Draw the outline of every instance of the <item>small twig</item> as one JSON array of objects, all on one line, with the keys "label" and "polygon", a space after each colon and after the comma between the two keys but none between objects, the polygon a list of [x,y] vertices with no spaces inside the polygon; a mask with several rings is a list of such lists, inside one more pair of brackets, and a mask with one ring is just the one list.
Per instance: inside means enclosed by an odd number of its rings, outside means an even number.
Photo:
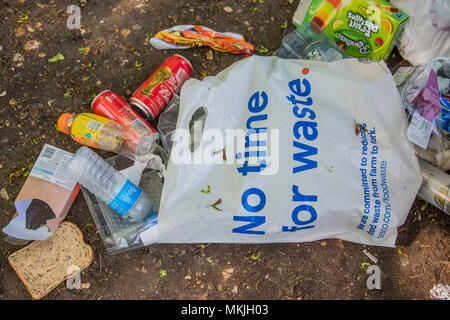
[{"label": "small twig", "polygon": [[363,252],[366,256],[370,258],[374,264],[377,264],[378,263],[378,259],[373,255],[366,249],[364,249]]},{"label": "small twig", "polygon": [[16,77],[21,74],[22,74],[22,71],[19,72],[15,74],[15,75],[10,78],[9,82],[10,82]]},{"label": "small twig", "polygon": [[102,262],[101,256],[102,256],[100,253],[99,258],[99,272],[101,276]]}]

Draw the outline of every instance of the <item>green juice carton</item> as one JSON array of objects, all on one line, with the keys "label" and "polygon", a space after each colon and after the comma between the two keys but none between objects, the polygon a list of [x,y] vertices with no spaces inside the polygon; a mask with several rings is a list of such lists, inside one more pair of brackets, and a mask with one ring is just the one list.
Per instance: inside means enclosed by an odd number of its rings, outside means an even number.
[{"label": "green juice carton", "polygon": [[329,37],[335,41],[340,48],[350,55],[357,58],[368,58],[376,60],[386,60],[391,52],[397,38],[403,28],[408,16],[397,8],[393,6],[388,2],[383,0],[307,0],[301,2],[294,16],[293,22],[298,26],[302,24],[310,24],[312,28],[318,31],[322,31]]}]

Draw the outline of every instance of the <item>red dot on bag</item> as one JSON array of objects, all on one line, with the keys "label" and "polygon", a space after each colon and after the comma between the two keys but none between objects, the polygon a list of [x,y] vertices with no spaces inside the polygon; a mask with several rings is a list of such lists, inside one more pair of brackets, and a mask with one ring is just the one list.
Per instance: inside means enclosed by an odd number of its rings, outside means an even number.
[{"label": "red dot on bag", "polygon": [[302,70],[302,74],[307,75],[309,73],[309,69],[307,68],[303,68]]}]

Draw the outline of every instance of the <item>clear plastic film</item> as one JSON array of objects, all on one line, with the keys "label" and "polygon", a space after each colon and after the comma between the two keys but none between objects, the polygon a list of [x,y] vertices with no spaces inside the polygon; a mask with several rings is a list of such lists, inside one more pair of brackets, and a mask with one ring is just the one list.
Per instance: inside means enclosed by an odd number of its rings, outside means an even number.
[{"label": "clear plastic film", "polygon": [[425,161],[420,159],[419,160],[423,177],[423,182],[418,194],[418,196],[427,201],[433,205],[446,213],[450,215],[450,175],[435,167]]},{"label": "clear plastic film", "polygon": [[450,82],[450,59],[446,57],[438,57],[428,62],[427,64],[414,67],[408,67],[400,68],[395,74],[395,80],[407,112],[410,125],[408,129],[409,133],[409,138],[415,145],[417,156],[429,162],[440,169],[446,171],[450,170],[450,108],[449,104]]},{"label": "clear plastic film", "polygon": [[[112,254],[139,248],[150,244],[156,242],[156,237],[157,220],[145,220],[138,222],[132,222],[126,221],[93,194],[83,187],[80,187],[104,245],[108,252]],[[163,183],[162,179],[155,170],[145,169],[141,176],[137,178],[133,176],[135,170],[130,166],[133,162],[122,156],[118,155],[105,160],[111,165],[118,169],[131,180],[139,182],[139,186],[148,195],[152,203],[153,209],[158,212]]]},{"label": "clear plastic film", "polygon": [[302,59],[320,61],[333,61],[341,59],[350,58],[350,56],[343,51],[325,34],[321,31],[312,29],[309,24],[307,25],[301,25],[282,39],[281,46],[274,55],[285,59]]}]

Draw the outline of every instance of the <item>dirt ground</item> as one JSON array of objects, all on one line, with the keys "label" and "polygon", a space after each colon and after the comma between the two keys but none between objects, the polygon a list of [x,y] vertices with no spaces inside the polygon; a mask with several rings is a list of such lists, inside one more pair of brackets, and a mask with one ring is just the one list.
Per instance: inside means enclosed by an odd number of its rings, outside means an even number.
[{"label": "dirt ground", "polygon": [[[13,202],[26,178],[21,169],[33,164],[45,142],[72,152],[80,146],[55,128],[58,116],[64,112],[90,112],[90,104],[94,95],[106,89],[112,89],[127,98],[170,55],[180,53],[190,60],[194,69],[193,77],[200,79],[217,73],[243,57],[214,51],[212,60],[207,59],[208,48],[200,48],[182,51],[157,51],[149,43],[149,37],[162,29],[178,24],[199,24],[221,31],[232,31],[243,34],[255,47],[257,54],[270,55],[277,49],[283,36],[294,28],[290,22],[299,0],[238,0],[208,1],[142,0],[80,1],[72,0],[50,1],[7,0],[0,2],[0,133],[1,144],[0,163],[0,183],[9,196],[0,200],[0,228],[4,227],[14,214]],[[430,206],[423,208],[424,202],[417,198],[404,225],[400,229],[396,248],[370,247],[334,239],[309,243],[250,245],[225,244],[195,245],[154,245],[116,255],[108,255],[96,230],[84,198],[80,192],[66,219],[76,223],[95,252],[94,262],[82,273],[82,281],[92,284],[88,289],[68,290],[63,282],[43,299],[62,299],[306,299],[430,299],[429,291],[437,284],[450,284],[449,243],[449,216]],[[7,261],[8,255],[23,246],[0,240],[0,299],[32,299]],[[366,248],[379,259],[378,265],[382,271],[381,290],[369,290],[366,286],[367,274],[361,264],[372,262],[362,251]],[[68,30],[66,8],[73,4],[80,6],[82,30]],[[388,65],[393,68],[398,66],[398,54],[394,53]],[[65,60],[54,63],[47,62],[60,52]],[[102,151],[104,157],[112,155]],[[224,7],[233,8],[227,13]]]}]

